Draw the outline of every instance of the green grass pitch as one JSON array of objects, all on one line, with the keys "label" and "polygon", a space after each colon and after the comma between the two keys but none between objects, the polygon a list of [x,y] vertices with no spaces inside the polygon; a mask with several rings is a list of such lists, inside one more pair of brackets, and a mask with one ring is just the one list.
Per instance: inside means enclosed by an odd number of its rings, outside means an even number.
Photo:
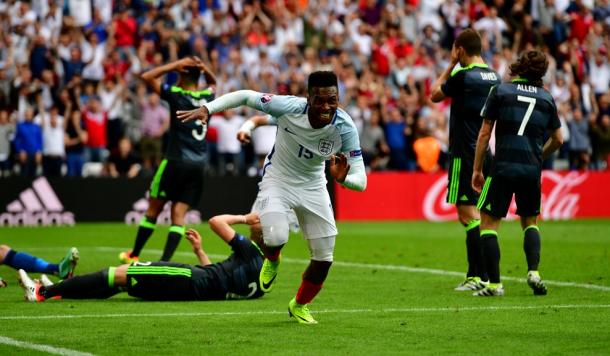
[{"label": "green grass pitch", "polygon": [[[548,296],[534,296],[524,281],[526,270],[521,233],[517,222],[505,222],[498,231],[502,254],[501,270],[507,295],[500,298],[478,298],[452,290],[461,280],[465,267],[465,233],[457,223],[396,222],[340,223],[334,265],[322,291],[310,307],[319,325],[303,326],[288,318],[287,304],[297,290],[308,256],[305,242],[296,234],[284,249],[282,266],[273,292],[255,301],[193,302],[144,302],[122,294],[108,300],[50,301],[40,304],[24,302],[15,271],[5,266],[0,267],[0,274],[10,285],[0,291],[0,354],[38,354],[47,351],[72,355],[87,353],[103,355],[133,354],[218,355],[299,354],[315,355],[340,354],[382,355],[389,354],[579,354],[610,354],[610,219],[541,223],[542,241],[541,275],[548,281]],[[81,256],[77,275],[117,264],[118,253],[132,246],[136,228],[118,224],[81,224],[70,228],[1,228],[0,242],[52,261],[60,260],[69,246],[78,246]],[[199,228],[204,236],[204,248],[216,262],[229,253],[229,248],[211,233],[206,224]],[[145,248],[142,259],[158,259],[165,241],[166,227],[159,227]],[[183,240],[173,261],[195,263],[189,244]]]}]

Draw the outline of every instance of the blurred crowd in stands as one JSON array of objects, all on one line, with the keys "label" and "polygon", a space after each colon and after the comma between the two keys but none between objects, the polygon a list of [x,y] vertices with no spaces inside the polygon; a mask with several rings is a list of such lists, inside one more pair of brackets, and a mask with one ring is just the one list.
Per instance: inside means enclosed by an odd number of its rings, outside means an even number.
[{"label": "blurred crowd in stands", "polygon": [[[507,67],[521,51],[537,47],[549,55],[550,67],[544,83],[556,100],[566,142],[558,155],[544,163],[547,169],[610,169],[610,0],[384,0],[277,0],[259,1],[209,0],[1,0],[0,5],[0,174],[64,176],[100,175],[133,177],[153,173],[162,156],[170,118],[166,105],[137,78],[142,71],[192,54],[204,60],[217,76],[216,96],[241,88],[280,94],[306,96],[306,78],[314,70],[332,70],[339,76],[341,106],[352,116],[359,130],[367,169],[436,172],[447,165],[449,101],[434,105],[429,99],[429,86],[447,65],[453,40],[462,29],[473,26],[483,38],[483,58],[507,81]],[[257,129],[252,145],[242,146],[236,139],[236,132],[245,119],[258,113],[248,109],[227,111],[210,119],[207,137],[209,174],[258,174],[261,161],[274,142],[274,127]],[[178,77],[170,73],[164,81],[173,84]]]}]

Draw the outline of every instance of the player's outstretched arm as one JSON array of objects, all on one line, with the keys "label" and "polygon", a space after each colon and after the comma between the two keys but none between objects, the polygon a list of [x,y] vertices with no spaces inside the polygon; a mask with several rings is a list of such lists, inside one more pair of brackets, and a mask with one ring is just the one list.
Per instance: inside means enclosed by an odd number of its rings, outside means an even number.
[{"label": "player's outstretched arm", "polygon": [[306,108],[306,99],[293,96],[276,95],[257,92],[252,90],[239,90],[221,96],[214,100],[203,105],[206,109],[204,112],[203,108],[190,111],[177,111],[177,116],[181,121],[202,120],[207,119],[206,115],[210,115],[230,109],[242,106],[247,106],[256,110],[264,112],[276,118],[279,118],[288,113],[300,113]]},{"label": "player's outstretched arm", "polygon": [[193,229],[189,229],[186,233],[186,237],[193,247],[193,251],[197,257],[199,261],[200,265],[204,266],[212,263],[203,249],[201,243],[201,236],[197,231]]},{"label": "player's outstretched arm", "polygon": [[551,135],[544,145],[543,147],[542,156],[543,159],[546,159],[554,152],[563,144],[563,136],[561,132],[561,128],[556,128],[551,134]]},{"label": "player's outstretched arm", "polygon": [[228,109],[240,107],[245,105],[258,110],[262,110],[262,107],[258,103],[262,93],[250,90],[239,90],[221,96],[210,102],[203,105],[201,108],[189,111],[177,111],[177,117],[183,122],[195,120],[200,120],[205,123],[207,121],[207,117],[215,113],[224,111]]},{"label": "player's outstretched arm", "polygon": [[235,108],[246,105],[255,109],[259,109],[256,102],[261,93],[250,90],[239,90],[234,92],[228,93],[217,98],[211,102],[205,104],[200,108],[188,111],[177,111],[176,114],[178,119],[184,122],[195,120],[199,120],[206,123],[209,116],[215,113],[224,111],[228,109]]},{"label": "player's outstretched arm", "polygon": [[494,124],[494,121],[488,119],[484,119],[479,134],[476,147],[475,154],[472,179],[471,183],[472,187],[476,192],[480,193],[482,189],[485,179],[482,172],[484,156],[487,151],[493,128]]},{"label": "player's outstretched arm", "polygon": [[258,214],[252,212],[245,215],[233,215],[227,214],[214,216],[208,221],[211,229],[222,239],[228,244],[232,241],[235,236],[236,232],[231,226],[235,224],[246,224],[251,225],[256,224],[260,222]]},{"label": "player's outstretched arm", "polygon": [[201,108],[189,111],[177,111],[177,117],[182,121],[201,120],[205,122],[209,115],[227,110],[233,108],[237,108],[241,106],[247,106],[256,110],[264,112],[276,118],[279,118],[288,113],[301,113],[306,107],[306,99],[293,96],[275,95],[266,93],[262,93],[251,90],[239,90],[221,96],[210,102],[204,104]]},{"label": "player's outstretched arm", "polygon": [[243,123],[240,128],[237,134],[237,138],[241,143],[245,144],[251,142],[251,135],[253,130],[260,126],[269,125],[269,115],[258,115],[250,118]]}]

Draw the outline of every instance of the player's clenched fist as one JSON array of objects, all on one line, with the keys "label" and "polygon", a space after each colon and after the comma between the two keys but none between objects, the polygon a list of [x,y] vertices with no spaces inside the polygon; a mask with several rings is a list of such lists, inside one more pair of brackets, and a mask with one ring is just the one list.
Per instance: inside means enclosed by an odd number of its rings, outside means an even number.
[{"label": "player's clenched fist", "polygon": [[251,136],[248,132],[240,131],[237,134],[237,138],[242,144],[246,144],[251,142]]},{"label": "player's clenched fist", "polygon": [[340,183],[344,182],[351,166],[347,162],[347,157],[343,153],[339,153],[336,155],[331,156],[330,161],[330,173],[333,178]]}]

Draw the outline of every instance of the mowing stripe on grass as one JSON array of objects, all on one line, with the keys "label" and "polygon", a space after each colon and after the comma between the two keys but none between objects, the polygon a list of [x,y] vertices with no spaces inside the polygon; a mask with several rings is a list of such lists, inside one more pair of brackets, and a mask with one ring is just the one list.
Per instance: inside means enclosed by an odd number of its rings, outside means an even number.
[{"label": "mowing stripe on grass", "polygon": [[[332,309],[313,311],[311,312],[315,314],[339,314],[362,313],[427,313],[460,312],[503,311],[537,310],[542,309],[606,309],[610,308],[610,304],[568,304],[566,305],[508,306],[465,307],[419,307],[413,308],[353,309]],[[6,316],[0,316],[0,320],[23,320],[64,319],[76,319],[91,318],[95,319],[104,318],[131,318],[154,317],[194,317],[217,316],[234,316],[286,314],[285,310],[280,311],[276,310],[269,310],[267,311],[233,312],[206,312],[184,313],[135,313],[131,314],[127,313],[107,314],[58,315]]]},{"label": "mowing stripe on grass", "polygon": [[58,355],[75,356],[91,356],[94,355],[90,353],[86,353],[69,349],[62,348],[58,348],[51,346],[42,344],[38,344],[16,340],[8,337],[0,336],[0,344],[2,344],[22,348],[40,351]]},{"label": "mowing stripe on grass", "polygon": [[[441,275],[459,276],[463,278],[466,274],[462,272],[450,271],[438,269],[423,268],[400,265],[370,264],[335,261],[332,266],[338,266],[354,268],[362,268],[386,270],[394,270],[418,273],[423,273]],[[592,284],[556,281],[544,279],[545,284],[566,287],[573,287],[598,290],[608,292],[610,292],[610,287]],[[516,281],[526,283],[526,279],[522,278],[507,276],[502,276],[502,280]],[[292,262],[294,263],[306,260],[299,260],[287,258],[283,258],[282,262]]]},{"label": "mowing stripe on grass", "polygon": [[[334,261],[333,266],[370,269],[398,271],[402,271],[414,273],[422,273],[446,276],[453,276],[464,277],[465,273],[461,272],[427,268],[413,267],[402,265],[376,264],[359,263],[339,261]],[[557,281],[544,279],[545,284],[555,286],[581,288],[610,292],[610,286],[605,286],[592,284]],[[91,249],[102,252],[120,252],[124,250],[120,248],[101,246],[99,247],[85,247],[80,249],[83,250]],[[23,250],[32,251],[42,251],[59,250],[64,251],[68,247],[60,247],[44,248],[30,247]],[[283,257],[282,260],[285,263],[308,264],[310,260],[289,258]],[[526,283],[526,279],[522,278],[507,276],[500,276],[504,280]],[[175,255],[186,256],[194,256],[191,252],[176,251]],[[209,257],[217,259],[224,259],[228,255],[222,255],[208,254]],[[147,253],[161,254],[163,250],[157,249],[147,249]]]}]

